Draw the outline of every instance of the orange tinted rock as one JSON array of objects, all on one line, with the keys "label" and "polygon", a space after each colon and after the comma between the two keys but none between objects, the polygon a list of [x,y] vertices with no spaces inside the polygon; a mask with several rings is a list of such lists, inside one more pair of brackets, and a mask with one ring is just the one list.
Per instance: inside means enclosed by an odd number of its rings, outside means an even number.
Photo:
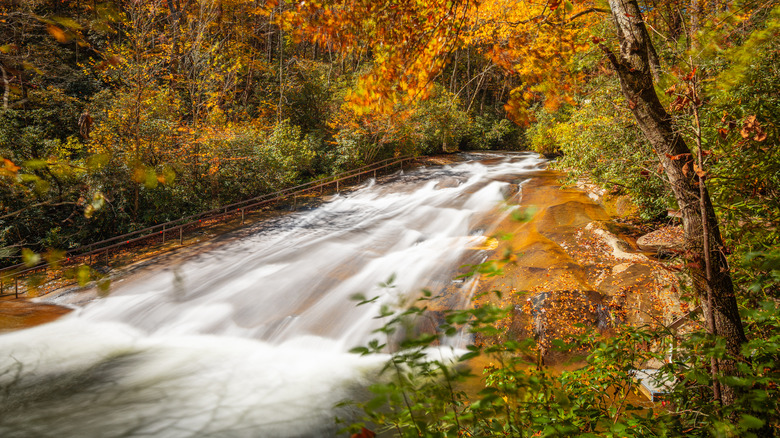
[{"label": "orange tinted rock", "polygon": [[684,232],[681,226],[667,226],[642,236],[637,239],[637,244],[641,250],[655,252],[659,254],[673,254],[682,250],[684,246]]},{"label": "orange tinted rock", "polygon": [[53,321],[70,312],[72,309],[56,305],[19,300],[12,301],[0,301],[0,332],[16,330],[27,328]]}]

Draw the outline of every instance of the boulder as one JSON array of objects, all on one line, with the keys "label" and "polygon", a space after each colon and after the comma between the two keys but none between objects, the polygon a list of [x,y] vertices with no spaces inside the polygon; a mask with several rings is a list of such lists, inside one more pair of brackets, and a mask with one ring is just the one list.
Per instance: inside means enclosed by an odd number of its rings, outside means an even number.
[{"label": "boulder", "polygon": [[667,226],[644,235],[637,239],[637,245],[641,250],[658,254],[660,256],[668,256],[676,254],[682,251],[684,247],[684,232],[681,226]]},{"label": "boulder", "polygon": [[8,300],[6,301],[0,301],[0,332],[12,331],[31,327],[52,321],[72,311],[72,309],[52,304],[38,303],[25,300]]}]

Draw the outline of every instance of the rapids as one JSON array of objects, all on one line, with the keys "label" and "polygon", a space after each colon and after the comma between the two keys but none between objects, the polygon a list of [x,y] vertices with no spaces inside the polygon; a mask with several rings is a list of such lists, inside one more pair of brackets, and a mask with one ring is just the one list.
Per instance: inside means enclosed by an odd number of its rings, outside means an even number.
[{"label": "rapids", "polygon": [[[248,236],[186,258],[180,263],[147,269],[115,282],[109,296],[89,302],[54,323],[0,336],[0,437],[119,437],[142,436],[169,437],[276,437],[327,436],[335,434],[334,417],[350,414],[333,406],[344,398],[355,397],[374,378],[385,357],[360,357],[347,351],[368,341],[382,322],[376,318],[381,305],[399,305],[426,288],[436,293],[450,287],[460,264],[483,261],[488,254],[477,247],[520,198],[523,183],[546,163],[534,154],[471,154],[465,161],[450,165],[421,168],[370,182],[350,192],[334,196],[319,206],[253,225]],[[358,294],[378,299],[358,308],[351,298]],[[465,282],[457,301],[466,302],[473,284]],[[68,303],[70,293],[50,298],[52,302]],[[393,276],[392,286],[378,286]]]}]

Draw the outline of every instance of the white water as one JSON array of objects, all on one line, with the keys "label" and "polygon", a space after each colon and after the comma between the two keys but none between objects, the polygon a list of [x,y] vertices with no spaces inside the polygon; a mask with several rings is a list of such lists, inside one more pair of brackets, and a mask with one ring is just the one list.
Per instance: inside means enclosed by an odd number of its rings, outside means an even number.
[{"label": "white water", "polygon": [[[338,197],[313,210],[291,214],[256,227],[256,231],[248,237],[191,258],[178,265],[141,272],[115,284],[109,297],[94,301],[55,323],[0,337],[0,373],[0,437],[107,437],[130,436],[181,437],[199,436],[242,437],[328,436],[334,434],[333,416],[350,414],[332,408],[340,400],[357,395],[375,376],[385,357],[358,357],[347,350],[368,341],[381,322],[375,318],[382,304],[394,305],[419,293],[423,287],[438,292],[448,285],[460,264],[486,255],[470,249],[496,223],[498,207],[518,200],[510,186],[524,180],[544,162],[528,154],[487,161],[470,161],[443,168],[422,169]],[[349,298],[358,293],[379,299],[370,305],[357,307]],[[376,286],[395,274],[397,279],[391,289]]]}]

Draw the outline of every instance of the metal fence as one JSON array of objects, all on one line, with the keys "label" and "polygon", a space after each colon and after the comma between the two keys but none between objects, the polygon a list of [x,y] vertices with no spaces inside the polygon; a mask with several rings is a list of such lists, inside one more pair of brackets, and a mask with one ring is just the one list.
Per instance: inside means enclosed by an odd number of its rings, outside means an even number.
[{"label": "metal fence", "polygon": [[0,297],[26,295],[31,288],[40,287],[45,284],[64,279],[63,274],[78,266],[98,264],[103,260],[107,266],[113,255],[121,249],[137,245],[149,245],[153,240],[163,244],[172,239],[177,239],[179,244],[184,245],[184,236],[205,226],[240,217],[242,226],[247,214],[254,210],[292,198],[294,203],[297,197],[315,192],[323,194],[326,189],[333,188],[338,193],[345,184],[359,182],[363,176],[372,174],[375,179],[378,173],[397,166],[402,169],[405,162],[415,159],[415,157],[405,156],[385,160],[335,175],[267,194],[226,205],[210,210],[114,237],[67,251],[55,267],[46,261],[33,266],[20,264],[0,269]]}]

